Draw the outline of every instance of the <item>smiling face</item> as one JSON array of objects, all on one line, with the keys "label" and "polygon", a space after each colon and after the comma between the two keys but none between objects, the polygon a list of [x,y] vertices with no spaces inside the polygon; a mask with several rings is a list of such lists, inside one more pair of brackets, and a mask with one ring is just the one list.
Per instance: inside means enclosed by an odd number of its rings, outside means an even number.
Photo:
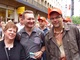
[{"label": "smiling face", "polygon": [[63,19],[61,15],[57,13],[54,13],[50,15],[50,17],[51,23],[52,23],[54,28],[62,27],[62,25]]},{"label": "smiling face", "polygon": [[7,40],[14,40],[18,29],[16,25],[12,22],[8,22],[3,30],[4,32],[4,39]]},{"label": "smiling face", "polygon": [[35,24],[35,21],[34,14],[31,13],[27,13],[23,16],[25,16],[24,21],[25,27],[28,28],[33,28]]},{"label": "smiling face", "polygon": [[16,28],[8,28],[4,33],[6,39],[10,40],[14,40],[15,37],[17,32],[16,33]]}]

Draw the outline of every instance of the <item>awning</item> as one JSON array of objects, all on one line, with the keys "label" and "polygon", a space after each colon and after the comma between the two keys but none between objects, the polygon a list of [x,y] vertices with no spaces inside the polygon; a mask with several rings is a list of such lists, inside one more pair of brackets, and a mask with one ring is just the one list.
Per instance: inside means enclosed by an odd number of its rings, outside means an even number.
[{"label": "awning", "polygon": [[22,0],[15,0],[18,2],[24,4],[33,8],[42,12],[46,13],[47,15],[47,12],[31,4],[26,1]]}]

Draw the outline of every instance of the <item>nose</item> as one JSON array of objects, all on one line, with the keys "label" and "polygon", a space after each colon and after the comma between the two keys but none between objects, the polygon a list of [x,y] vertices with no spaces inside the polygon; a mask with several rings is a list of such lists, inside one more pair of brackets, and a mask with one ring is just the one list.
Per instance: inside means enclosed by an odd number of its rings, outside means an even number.
[{"label": "nose", "polygon": [[32,18],[30,21],[33,22]]},{"label": "nose", "polygon": [[55,17],[53,21],[57,21],[57,19]]},{"label": "nose", "polygon": [[34,22],[34,19],[31,19],[30,22]]}]

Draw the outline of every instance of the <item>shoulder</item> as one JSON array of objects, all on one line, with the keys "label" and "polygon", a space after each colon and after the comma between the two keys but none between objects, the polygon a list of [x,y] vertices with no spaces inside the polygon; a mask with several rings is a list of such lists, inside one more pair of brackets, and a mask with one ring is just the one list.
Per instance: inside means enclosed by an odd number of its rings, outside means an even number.
[{"label": "shoulder", "polygon": [[40,29],[38,28],[34,28],[36,29],[36,32],[42,32],[42,33],[44,32]]},{"label": "shoulder", "polygon": [[17,49],[22,49],[23,47],[21,43],[19,42],[15,42],[15,46],[19,48]]},{"label": "shoulder", "polygon": [[77,30],[79,29],[75,26],[77,25],[71,24],[64,23],[64,28],[66,29],[73,30]]},{"label": "shoulder", "polygon": [[18,33],[20,35],[21,37],[21,35],[25,30],[23,27]]},{"label": "shoulder", "polygon": [[67,25],[68,30],[69,28],[68,32],[72,34],[79,35],[79,33],[80,33],[78,28],[73,24],[69,24],[71,25]]},{"label": "shoulder", "polygon": [[44,32],[38,28],[35,28],[35,32],[41,34],[45,35],[44,34]]},{"label": "shoulder", "polygon": [[20,25],[20,23],[17,23],[16,26],[19,27]]},{"label": "shoulder", "polygon": [[70,28],[72,31],[72,29],[76,31],[76,30],[80,30],[77,28],[78,27],[73,24],[67,26],[71,27]]},{"label": "shoulder", "polygon": [[2,45],[2,41],[0,41],[0,45]]},{"label": "shoulder", "polygon": [[1,42],[0,40],[0,48],[5,46],[4,41],[3,39]]}]

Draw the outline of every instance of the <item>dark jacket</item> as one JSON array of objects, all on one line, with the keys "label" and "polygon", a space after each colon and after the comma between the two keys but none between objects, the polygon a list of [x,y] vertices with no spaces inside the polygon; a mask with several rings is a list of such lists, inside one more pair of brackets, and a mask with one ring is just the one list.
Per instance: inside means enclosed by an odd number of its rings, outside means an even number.
[{"label": "dark jacket", "polygon": [[[64,27],[63,35],[62,42],[63,40],[63,44],[64,48],[63,46],[67,60],[80,60],[80,54],[79,56],[80,46],[80,36],[78,28],[74,26],[65,24]],[[48,33],[47,35],[46,33],[45,39],[45,43],[47,55],[47,60],[60,60],[60,51],[55,39],[53,29],[55,28],[52,28]]]},{"label": "dark jacket", "polygon": [[[0,41],[0,60],[8,60],[9,57],[9,60],[27,60],[25,59],[26,57],[25,57],[25,52],[23,46],[19,42],[14,42],[14,47],[9,50],[7,48],[5,48],[4,40],[3,41]],[[6,53],[6,51],[8,52]],[[8,54],[8,55],[7,55]]]}]

